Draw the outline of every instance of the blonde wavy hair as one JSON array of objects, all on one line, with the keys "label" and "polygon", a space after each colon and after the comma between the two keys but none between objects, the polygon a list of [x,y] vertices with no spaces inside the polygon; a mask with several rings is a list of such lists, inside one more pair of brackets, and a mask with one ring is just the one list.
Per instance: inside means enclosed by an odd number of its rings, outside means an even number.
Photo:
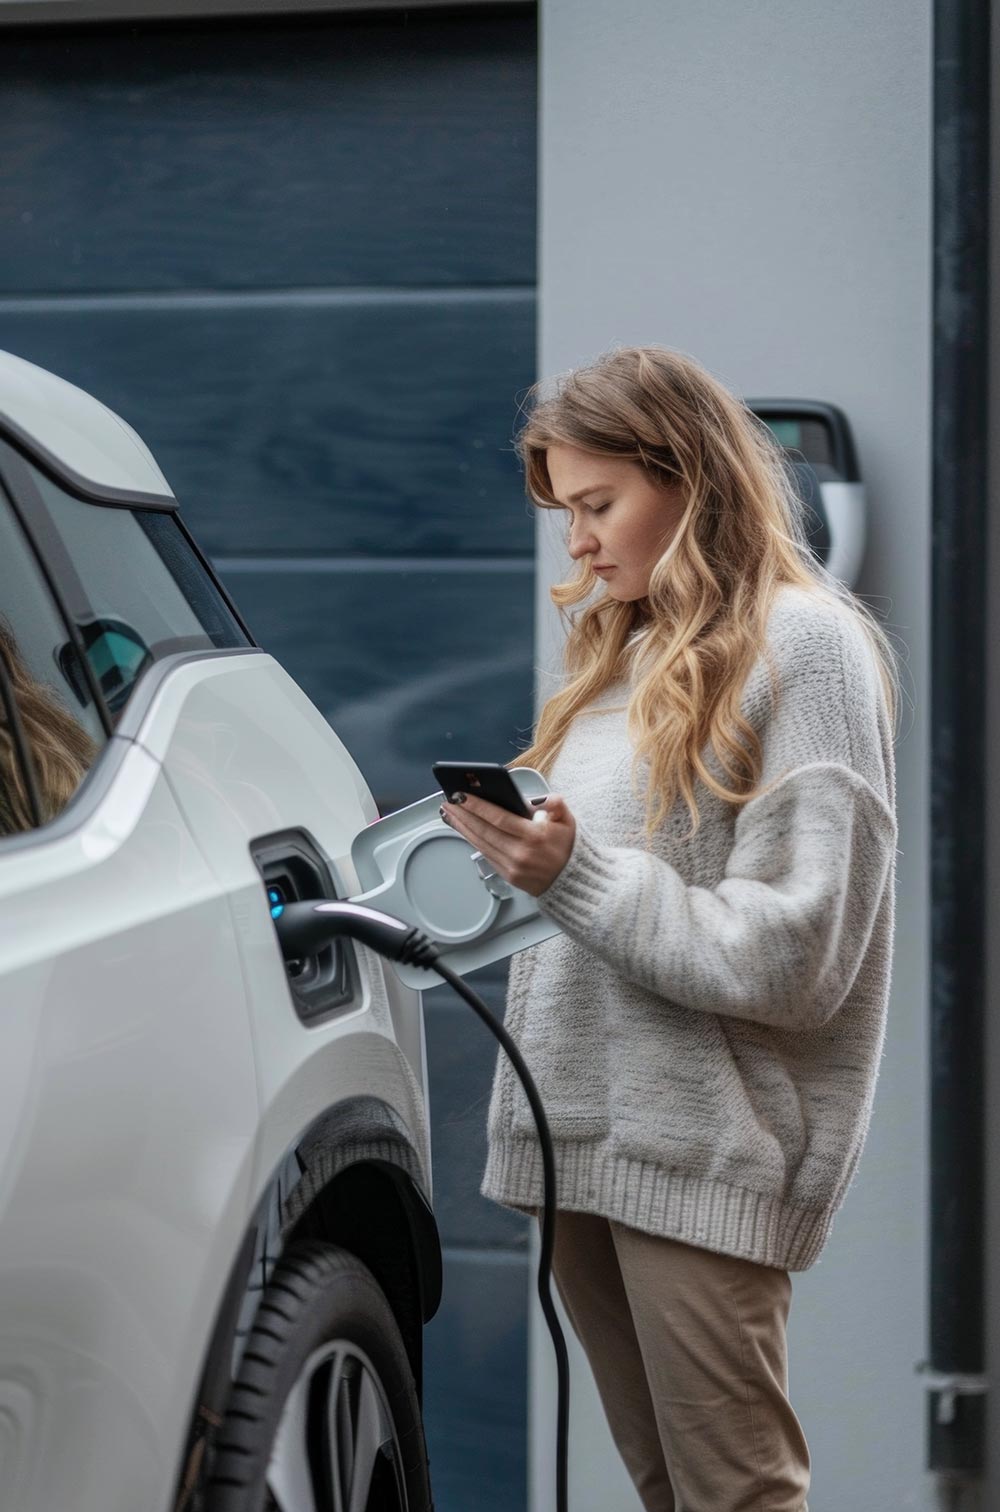
[{"label": "blonde wavy hair", "polygon": [[[58,815],[73,796],[98,751],[96,743],[59,700],[54,690],[32,678],[9,627],[0,617],[0,649],[34,768],[43,824]],[[0,836],[34,829],[35,822],[4,698],[0,691]]]},{"label": "blonde wavy hair", "polygon": [[[692,817],[691,839],[701,823],[692,776],[722,800],[739,808],[757,796],[762,763],[761,741],[740,710],[742,689],[757,658],[763,654],[777,693],[765,628],[778,587],[792,583],[852,613],[873,650],[893,727],[900,704],[893,644],[869,608],[820,564],[807,543],[806,510],[775,434],[701,365],[684,353],[653,345],[617,348],[561,377],[548,397],[541,382],[529,389],[522,407],[528,415],[514,442],[531,502],[540,508],[564,508],[553,493],[545,459],[548,445],[559,443],[638,464],[653,482],[681,492],[686,505],[670,544],[652,569],[647,598],[626,603],[604,594],[573,615],[566,610],[585,601],[600,581],[584,557],[575,576],[548,590],[569,630],[564,649],[566,684],[543,704],[531,744],[507,766],[531,766],[545,774],[561,748],[573,720],[606,688],[635,668],[626,724],[633,745],[632,789],[640,761],[647,758],[646,844],[682,793]],[[709,740],[731,788],[717,781],[700,754]],[[626,642],[641,628],[642,654]]]}]

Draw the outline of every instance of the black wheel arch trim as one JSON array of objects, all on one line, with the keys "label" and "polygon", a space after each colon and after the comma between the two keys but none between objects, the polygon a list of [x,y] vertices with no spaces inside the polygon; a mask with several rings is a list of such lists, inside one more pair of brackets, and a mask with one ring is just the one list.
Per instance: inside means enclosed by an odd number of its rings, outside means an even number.
[{"label": "black wheel arch trim", "polygon": [[[441,1247],[436,1222],[426,1191],[423,1161],[415,1149],[405,1122],[390,1104],[368,1093],[345,1099],[323,1114],[296,1140],[293,1152],[304,1166],[301,1178],[288,1192],[282,1210],[282,1231],[290,1230],[325,1188],[350,1166],[364,1164],[382,1169],[391,1178],[409,1220],[418,1270],[422,1319],[425,1323],[433,1317],[440,1303],[442,1280]],[[279,1179],[283,1162],[274,1171],[269,1188]],[[269,1201],[269,1192],[265,1192],[262,1203]]]},{"label": "black wheel arch trim", "polygon": [[[348,1098],[328,1109],[299,1134],[271,1172],[231,1264],[206,1347],[199,1382],[192,1404],[173,1507],[186,1507],[190,1474],[197,1475],[204,1443],[222,1420],[231,1380],[240,1321],[254,1288],[254,1274],[260,1263],[261,1239],[276,1214],[282,1238],[290,1236],[319,1194],[347,1170],[362,1166],[377,1167],[392,1183],[408,1222],[416,1266],[421,1318],[424,1324],[436,1314],[442,1297],[442,1262],[440,1236],[426,1189],[424,1167],[400,1115],[384,1100],[368,1094]],[[300,1176],[288,1187],[286,1172],[298,1164]],[[280,1245],[270,1262],[281,1254]]]}]

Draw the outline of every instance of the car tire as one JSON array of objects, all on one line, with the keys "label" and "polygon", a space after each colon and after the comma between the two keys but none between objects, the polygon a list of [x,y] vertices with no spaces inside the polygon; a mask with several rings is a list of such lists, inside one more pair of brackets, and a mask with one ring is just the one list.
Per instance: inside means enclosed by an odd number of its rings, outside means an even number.
[{"label": "car tire", "polygon": [[278,1261],[263,1294],[212,1451],[204,1504],[205,1512],[316,1512],[329,1507],[359,1508],[359,1512],[432,1512],[433,1506],[422,1417],[414,1379],[396,1319],[374,1275],[356,1256],[341,1248],[311,1240],[294,1243]]}]

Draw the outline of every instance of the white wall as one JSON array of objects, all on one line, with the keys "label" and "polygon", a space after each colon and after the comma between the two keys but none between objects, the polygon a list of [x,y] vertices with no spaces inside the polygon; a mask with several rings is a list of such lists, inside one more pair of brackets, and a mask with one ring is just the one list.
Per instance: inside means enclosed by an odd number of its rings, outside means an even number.
[{"label": "white wall", "polygon": [[[853,425],[872,510],[868,557],[855,591],[880,611],[908,661],[897,759],[899,838],[896,951],[889,1023],[869,1142],[825,1253],[809,1271],[794,1274],[789,1333],[790,1393],[813,1456],[809,1512],[936,1508],[935,1478],[924,1470],[925,1387],[913,1367],[926,1353],[928,1151],[927,1058],[927,778],[931,202],[931,5],[807,0],[688,0],[540,0],[540,375],[549,375],[588,359],[613,342],[656,342],[685,350],[742,396],[825,398],[843,407]],[[570,1504],[574,1512],[640,1507],[611,1442],[589,1371],[563,1313],[572,1360]],[[532,1507],[550,1512],[554,1493],[555,1372],[551,1343],[532,1292]],[[552,532],[539,525],[539,702],[562,635],[546,589],[566,568]]]}]

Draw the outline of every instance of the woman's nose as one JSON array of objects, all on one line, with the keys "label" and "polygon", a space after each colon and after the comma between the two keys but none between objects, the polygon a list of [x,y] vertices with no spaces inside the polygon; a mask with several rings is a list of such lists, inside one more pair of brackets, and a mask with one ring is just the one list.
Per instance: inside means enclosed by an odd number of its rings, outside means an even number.
[{"label": "woman's nose", "polygon": [[597,550],[597,543],[592,531],[582,527],[578,532],[575,526],[571,529],[569,541],[569,554],[574,560],[585,554],[594,554]]}]

